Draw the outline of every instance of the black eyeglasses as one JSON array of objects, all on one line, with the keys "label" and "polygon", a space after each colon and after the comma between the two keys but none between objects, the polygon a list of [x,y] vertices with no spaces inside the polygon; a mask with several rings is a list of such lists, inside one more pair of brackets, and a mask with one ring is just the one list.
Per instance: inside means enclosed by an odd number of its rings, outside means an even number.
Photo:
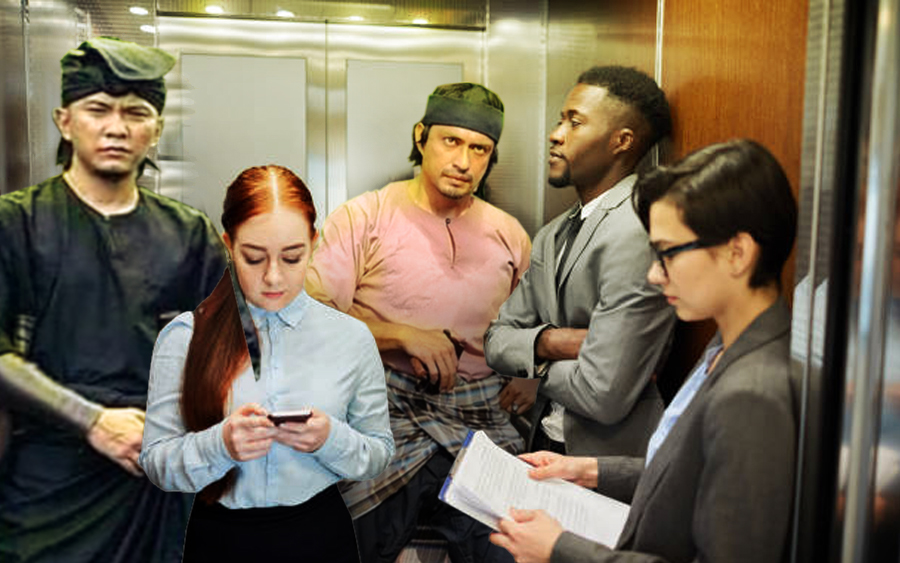
[{"label": "black eyeglasses", "polygon": [[683,252],[698,249],[707,248],[719,245],[720,243],[698,239],[691,242],[686,243],[670,247],[663,250],[659,249],[651,243],[651,248],[656,255],[659,264],[665,276],[668,278],[668,273],[666,265],[666,261]]}]

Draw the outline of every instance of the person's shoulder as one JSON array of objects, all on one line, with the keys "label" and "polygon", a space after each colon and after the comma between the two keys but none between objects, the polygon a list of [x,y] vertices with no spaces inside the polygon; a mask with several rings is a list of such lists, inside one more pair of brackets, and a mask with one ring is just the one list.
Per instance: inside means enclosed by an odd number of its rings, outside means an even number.
[{"label": "person's shoulder", "polygon": [[61,174],[47,179],[40,183],[4,194],[0,195],[0,208],[6,210],[31,208],[40,202],[54,196],[56,196],[63,187]]},{"label": "person's shoulder", "polygon": [[207,225],[211,225],[211,221],[205,213],[187,204],[157,193],[143,187],[138,188],[147,205],[151,210],[159,212],[182,224],[206,227]]},{"label": "person's shoulder", "polygon": [[368,191],[358,195],[340,204],[327,218],[325,222],[326,226],[339,226],[347,223],[365,228],[363,232],[370,232],[382,228],[388,228],[395,212],[401,208],[406,197],[405,182],[393,182],[379,189]]},{"label": "person's shoulder", "polygon": [[178,315],[163,327],[158,336],[155,348],[155,353],[165,353],[179,350],[184,351],[189,345],[193,334],[194,322],[194,316],[192,311],[187,311]]},{"label": "person's shoulder", "polygon": [[342,340],[373,339],[372,335],[365,323],[347,314],[307,296],[308,300],[307,310],[305,314],[315,319],[317,324],[327,325],[329,330],[341,334]]},{"label": "person's shoulder", "polygon": [[722,401],[733,395],[748,395],[757,397],[762,400],[788,401],[792,400],[791,393],[790,341],[789,336],[785,335],[765,342],[737,358],[727,367],[720,380],[714,387],[714,395]]},{"label": "person's shoulder", "polygon": [[403,182],[392,182],[380,188],[367,191],[357,195],[342,203],[339,207],[350,208],[358,208],[370,210],[384,207],[395,201],[405,193]]},{"label": "person's shoulder", "polygon": [[27,229],[26,223],[40,210],[52,210],[65,200],[60,198],[63,194],[64,187],[60,176],[54,176],[38,184],[0,195],[0,230],[11,232],[7,229]]},{"label": "person's shoulder", "polygon": [[528,236],[518,219],[506,211],[496,206],[477,197],[474,198],[475,203],[480,209],[485,218],[490,224],[495,226],[500,230],[504,230],[519,236]]}]

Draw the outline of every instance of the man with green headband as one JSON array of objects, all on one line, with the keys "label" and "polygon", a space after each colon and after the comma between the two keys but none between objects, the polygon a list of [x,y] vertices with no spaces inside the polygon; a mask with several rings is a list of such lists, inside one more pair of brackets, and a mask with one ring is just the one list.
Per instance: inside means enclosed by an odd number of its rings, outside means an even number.
[{"label": "man with green headband", "polygon": [[210,221],[198,211],[139,187],[136,181],[148,161],[147,152],[159,140],[166,92],[164,78],[175,60],[163,51],[109,38],[96,38],[67,53],[62,60],[62,106],[53,113],[62,137],[57,157],[65,172],[37,185],[0,197],[0,382],[0,406],[12,414],[12,432],[0,466],[0,561],[12,563],[179,562],[191,497],[162,492],[145,479],[137,461],[141,444],[151,355],[158,331],[181,311],[194,309],[214,288],[226,267],[225,251]]},{"label": "man with green headband", "polygon": [[475,83],[440,85],[429,98],[423,119],[414,126],[411,160],[422,168],[413,180],[397,182],[350,200],[332,213],[325,222],[307,274],[306,289],[311,296],[366,322],[376,339],[385,366],[391,422],[396,451],[389,467],[375,480],[347,484],[341,490],[354,519],[362,561],[392,563],[413,534],[419,515],[448,540],[451,561],[513,561],[507,552],[489,543],[490,529],[438,500],[439,491],[469,430],[484,430],[494,442],[515,454],[524,444],[498,404],[502,380],[485,364],[482,335],[528,266],[530,239],[516,219],[473,195],[497,160],[497,147],[503,124],[503,104],[495,93]]}]

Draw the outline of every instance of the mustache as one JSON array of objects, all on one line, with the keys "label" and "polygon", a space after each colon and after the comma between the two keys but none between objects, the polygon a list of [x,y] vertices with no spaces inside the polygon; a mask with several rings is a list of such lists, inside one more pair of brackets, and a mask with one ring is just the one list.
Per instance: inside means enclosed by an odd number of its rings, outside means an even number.
[{"label": "mustache", "polygon": [[472,182],[474,178],[471,174],[461,173],[456,172],[447,170],[449,171],[443,171],[443,175],[450,178],[460,181],[468,182]]},{"label": "mustache", "polygon": [[548,155],[559,158],[568,162],[567,159],[564,154],[551,148]]}]

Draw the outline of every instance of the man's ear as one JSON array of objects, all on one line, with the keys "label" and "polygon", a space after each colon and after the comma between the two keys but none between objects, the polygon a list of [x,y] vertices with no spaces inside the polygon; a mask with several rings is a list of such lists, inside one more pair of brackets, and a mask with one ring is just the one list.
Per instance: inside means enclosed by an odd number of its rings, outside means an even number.
[{"label": "man's ear", "polygon": [[635,146],[635,136],[634,131],[630,128],[623,128],[614,132],[611,138],[612,153],[616,155],[621,154],[630,150]]},{"label": "man's ear", "polygon": [[160,116],[157,121],[157,126],[155,135],[151,142],[150,146],[155,147],[159,143],[165,122],[164,117]]},{"label": "man's ear", "polygon": [[416,124],[414,131],[414,136],[416,145],[421,149],[422,148],[421,137],[425,126],[420,122]]},{"label": "man's ear", "polygon": [[68,107],[58,107],[54,109],[52,114],[53,120],[59,131],[63,139],[71,142],[71,113]]}]

